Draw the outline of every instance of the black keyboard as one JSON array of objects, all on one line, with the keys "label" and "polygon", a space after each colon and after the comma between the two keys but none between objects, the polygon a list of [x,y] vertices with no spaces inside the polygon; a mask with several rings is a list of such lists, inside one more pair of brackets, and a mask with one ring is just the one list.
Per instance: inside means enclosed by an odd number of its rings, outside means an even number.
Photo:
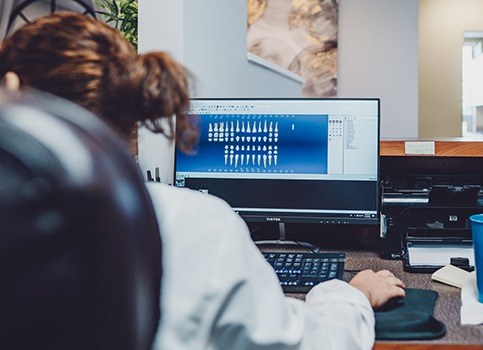
[{"label": "black keyboard", "polygon": [[263,252],[265,258],[274,269],[279,279],[281,285],[284,292],[302,293],[307,292],[314,286],[322,282],[333,279],[342,279],[345,260],[345,253],[303,253],[269,252]]}]

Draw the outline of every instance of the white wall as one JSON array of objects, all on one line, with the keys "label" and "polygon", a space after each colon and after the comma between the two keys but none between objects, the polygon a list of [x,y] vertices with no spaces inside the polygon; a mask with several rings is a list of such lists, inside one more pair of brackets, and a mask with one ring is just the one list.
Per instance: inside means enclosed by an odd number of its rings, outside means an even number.
[{"label": "white wall", "polygon": [[[139,48],[141,52],[152,50],[165,50],[170,52],[193,72],[197,79],[197,87],[194,95],[198,97],[297,97],[301,95],[301,85],[246,61],[246,0],[139,0],[140,6]],[[381,97],[381,136],[385,138],[417,137],[418,86],[418,0],[339,0],[339,62],[338,97]],[[173,151],[161,137],[151,135],[143,129],[139,132],[139,163],[144,170],[160,166],[163,181],[172,182]]]},{"label": "white wall", "polygon": [[[178,61],[183,62],[183,53],[184,23],[183,14],[184,0],[139,0],[139,29],[138,48],[140,52],[144,52],[154,50],[163,50],[168,52]],[[138,161],[145,177],[148,169],[152,171],[154,177],[154,169],[159,166],[162,181],[166,183],[172,183],[173,179],[174,150],[172,145],[162,136],[154,134],[144,128],[140,128],[138,134]]]},{"label": "white wall", "polygon": [[418,136],[418,0],[339,0],[339,62],[338,97],[381,97],[381,138],[410,138]]}]

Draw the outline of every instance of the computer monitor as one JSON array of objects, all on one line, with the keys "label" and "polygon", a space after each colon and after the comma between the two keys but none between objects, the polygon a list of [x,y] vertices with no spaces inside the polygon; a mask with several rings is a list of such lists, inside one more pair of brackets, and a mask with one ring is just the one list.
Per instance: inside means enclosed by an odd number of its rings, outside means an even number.
[{"label": "computer monitor", "polygon": [[189,116],[198,120],[200,127],[200,139],[196,151],[191,156],[176,150],[175,165],[175,185],[194,189],[217,196],[225,200],[246,222],[312,223],[349,225],[353,224],[374,225],[379,223],[379,132],[380,100],[373,98],[356,99],[336,98],[327,99],[283,98],[258,99],[191,99]]}]

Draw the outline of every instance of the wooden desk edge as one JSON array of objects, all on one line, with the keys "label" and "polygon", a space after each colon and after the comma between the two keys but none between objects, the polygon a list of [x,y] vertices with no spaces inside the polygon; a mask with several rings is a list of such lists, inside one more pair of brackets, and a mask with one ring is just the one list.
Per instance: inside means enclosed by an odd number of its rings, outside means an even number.
[{"label": "wooden desk edge", "polygon": [[[483,157],[483,142],[473,141],[435,141],[435,156],[472,157]],[[405,141],[382,140],[380,143],[380,156],[406,156],[405,151]],[[412,139],[407,141],[413,141]]]}]

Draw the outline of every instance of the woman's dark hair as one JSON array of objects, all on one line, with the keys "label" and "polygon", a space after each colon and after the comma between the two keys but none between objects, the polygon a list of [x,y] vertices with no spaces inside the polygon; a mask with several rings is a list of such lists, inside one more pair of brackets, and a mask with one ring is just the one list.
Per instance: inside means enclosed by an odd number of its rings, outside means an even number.
[{"label": "woman's dark hair", "polygon": [[[129,136],[136,125],[144,125],[154,132],[162,133],[170,139],[177,138],[182,149],[189,150],[196,141],[198,136],[197,128],[190,123],[188,117],[184,114],[188,106],[191,74],[167,54],[160,51],[138,55],[130,43],[126,41],[118,31],[101,22],[81,14],[70,12],[59,12],[42,18],[23,26],[2,42],[0,49],[0,78],[10,71],[18,75],[22,86],[27,86],[49,92],[77,103],[95,113],[114,127],[124,136]],[[175,136],[173,116],[176,116],[177,132]]]}]

